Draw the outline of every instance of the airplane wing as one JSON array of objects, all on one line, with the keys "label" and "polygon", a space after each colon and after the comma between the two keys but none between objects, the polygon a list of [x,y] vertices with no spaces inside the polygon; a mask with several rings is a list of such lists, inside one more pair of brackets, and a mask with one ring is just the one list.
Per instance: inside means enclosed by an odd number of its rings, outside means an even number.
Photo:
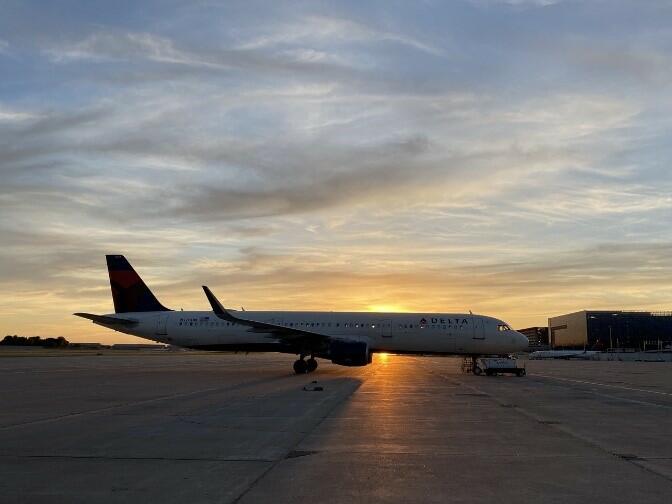
[{"label": "airplane wing", "polygon": [[97,323],[108,326],[120,325],[123,326],[133,326],[138,324],[138,321],[133,319],[125,319],[121,318],[104,316],[86,313],[74,313],[74,315],[91,320],[95,323]]},{"label": "airplane wing", "polygon": [[206,285],[202,286],[206,296],[211,305],[214,313],[220,318],[229,322],[249,326],[252,332],[269,333],[272,337],[290,345],[306,347],[312,349],[321,349],[326,347],[331,339],[330,337],[319,333],[263,322],[240,318],[227,311]]}]

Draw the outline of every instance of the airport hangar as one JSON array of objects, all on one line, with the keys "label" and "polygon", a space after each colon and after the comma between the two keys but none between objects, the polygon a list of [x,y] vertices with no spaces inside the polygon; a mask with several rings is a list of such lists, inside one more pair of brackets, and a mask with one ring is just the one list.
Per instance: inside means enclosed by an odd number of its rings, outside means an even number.
[{"label": "airport hangar", "polygon": [[592,311],[585,310],[577,312],[548,318],[549,342],[551,348],[560,349],[585,349],[603,350],[614,348],[645,350],[661,350],[672,346],[672,312],[613,311]]}]

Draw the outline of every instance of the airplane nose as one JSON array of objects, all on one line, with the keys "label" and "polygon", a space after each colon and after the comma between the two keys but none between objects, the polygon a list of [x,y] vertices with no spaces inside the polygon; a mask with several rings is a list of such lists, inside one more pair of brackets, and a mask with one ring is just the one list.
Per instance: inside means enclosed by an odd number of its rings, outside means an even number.
[{"label": "airplane nose", "polygon": [[516,340],[517,348],[518,351],[523,351],[528,349],[529,345],[529,341],[527,337],[523,334],[519,332],[517,332],[517,336]]}]

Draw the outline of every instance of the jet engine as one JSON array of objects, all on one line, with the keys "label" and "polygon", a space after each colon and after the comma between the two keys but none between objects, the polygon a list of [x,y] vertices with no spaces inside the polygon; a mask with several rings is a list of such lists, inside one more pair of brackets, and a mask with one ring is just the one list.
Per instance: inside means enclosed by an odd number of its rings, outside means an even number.
[{"label": "jet engine", "polygon": [[348,366],[364,366],[370,363],[372,359],[367,343],[365,342],[338,340],[332,340],[329,349],[329,356],[332,362],[339,365]]}]

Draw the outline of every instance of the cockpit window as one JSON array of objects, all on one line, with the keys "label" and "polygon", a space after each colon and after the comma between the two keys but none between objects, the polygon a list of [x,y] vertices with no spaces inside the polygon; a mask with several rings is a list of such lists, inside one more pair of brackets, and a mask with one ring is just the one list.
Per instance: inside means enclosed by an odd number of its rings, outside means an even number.
[{"label": "cockpit window", "polygon": [[500,324],[498,325],[498,329],[500,332],[504,331],[508,331],[512,329],[507,325],[505,324]]}]

